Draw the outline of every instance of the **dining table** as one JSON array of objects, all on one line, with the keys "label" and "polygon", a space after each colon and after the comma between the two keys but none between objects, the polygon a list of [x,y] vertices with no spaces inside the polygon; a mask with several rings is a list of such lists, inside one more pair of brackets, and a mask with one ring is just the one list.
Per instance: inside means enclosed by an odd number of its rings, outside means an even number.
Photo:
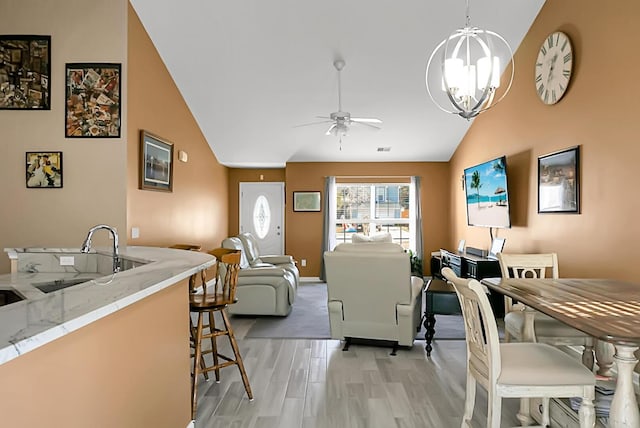
[{"label": "dining table", "polygon": [[524,340],[535,341],[534,320],[535,309],[599,340],[611,343],[615,348],[614,360],[617,370],[616,388],[609,412],[608,428],[640,428],[640,413],[634,387],[633,376],[638,360],[635,354],[640,344],[640,284],[613,279],[550,278],[485,278],[480,281],[491,290],[507,296],[525,305],[525,330],[523,334]]}]

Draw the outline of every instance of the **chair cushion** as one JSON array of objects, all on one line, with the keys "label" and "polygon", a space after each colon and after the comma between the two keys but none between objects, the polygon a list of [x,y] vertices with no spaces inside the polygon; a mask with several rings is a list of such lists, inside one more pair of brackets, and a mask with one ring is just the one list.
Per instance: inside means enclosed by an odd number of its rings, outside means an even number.
[{"label": "chair cushion", "polygon": [[502,343],[500,345],[501,365],[502,369],[497,384],[508,385],[530,385],[534,386],[565,385],[595,385],[595,375],[578,361],[562,351],[550,345],[541,343]]},{"label": "chair cushion", "polygon": [[352,235],[352,243],[378,242],[385,242],[389,243],[393,242],[392,235],[389,233],[385,232],[383,233],[378,233],[370,235],[366,235],[357,233]]},{"label": "chair cushion", "polygon": [[241,240],[246,252],[247,259],[252,266],[255,263],[260,263],[261,261],[259,258],[260,254],[257,241],[253,235],[249,233],[242,233],[236,236]]},{"label": "chair cushion", "polygon": [[358,243],[367,242],[371,242],[371,240],[369,236],[363,234],[357,233],[356,233],[352,235],[351,238],[352,243]]},{"label": "chair cushion", "polygon": [[371,242],[386,242],[390,243],[394,241],[391,234],[387,232],[383,232],[385,233],[378,233],[371,235],[370,234],[370,238]]},{"label": "chair cushion", "polygon": [[[586,338],[588,335],[540,312],[536,312],[534,319],[534,327],[535,333],[537,338],[546,337],[553,337]],[[523,332],[525,321],[524,311],[513,311],[505,314],[504,318],[505,326],[512,327],[508,329]]]},{"label": "chair cushion", "polygon": [[253,268],[270,268],[275,267],[275,265],[270,263],[257,262],[250,265]]}]

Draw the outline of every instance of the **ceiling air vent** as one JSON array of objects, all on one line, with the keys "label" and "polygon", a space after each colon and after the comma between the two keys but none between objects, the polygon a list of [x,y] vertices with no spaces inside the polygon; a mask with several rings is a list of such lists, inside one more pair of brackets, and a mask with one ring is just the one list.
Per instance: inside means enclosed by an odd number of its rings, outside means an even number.
[{"label": "ceiling air vent", "polygon": [[377,150],[377,152],[390,152],[391,148],[392,147],[378,147]]}]

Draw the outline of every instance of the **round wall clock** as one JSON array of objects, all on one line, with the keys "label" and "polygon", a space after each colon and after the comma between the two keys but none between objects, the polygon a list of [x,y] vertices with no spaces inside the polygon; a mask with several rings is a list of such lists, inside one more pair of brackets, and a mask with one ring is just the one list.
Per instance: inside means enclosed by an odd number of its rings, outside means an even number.
[{"label": "round wall clock", "polygon": [[573,52],[571,42],[568,36],[562,32],[554,32],[549,35],[540,47],[535,66],[535,83],[538,95],[544,104],[551,105],[557,103],[562,97],[566,91],[572,74]]}]

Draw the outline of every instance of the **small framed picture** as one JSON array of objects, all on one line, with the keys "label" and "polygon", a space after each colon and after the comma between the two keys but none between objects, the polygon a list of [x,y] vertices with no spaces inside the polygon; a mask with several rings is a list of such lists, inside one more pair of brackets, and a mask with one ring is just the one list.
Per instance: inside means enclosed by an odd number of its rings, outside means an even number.
[{"label": "small framed picture", "polygon": [[51,72],[51,36],[46,35],[0,35],[0,110],[8,109],[13,110],[51,110],[50,100],[51,92],[48,82]]},{"label": "small framed picture", "polygon": [[66,96],[65,103],[66,111],[65,138],[119,138],[121,126],[121,108],[120,104],[121,92],[121,65],[116,63],[66,63]]},{"label": "small framed picture", "polygon": [[26,152],[26,188],[63,188],[63,175],[62,152]]},{"label": "small framed picture", "polygon": [[575,146],[570,148],[546,155],[538,157],[538,213],[571,213],[576,214],[580,213],[580,167],[579,146]]},{"label": "small framed picture", "polygon": [[173,173],[173,144],[163,139],[144,130],[141,131],[140,154],[140,189],[172,192],[173,181],[172,177]]},{"label": "small framed picture", "polygon": [[321,212],[321,191],[305,191],[303,192],[293,192],[293,211],[298,212]]}]

